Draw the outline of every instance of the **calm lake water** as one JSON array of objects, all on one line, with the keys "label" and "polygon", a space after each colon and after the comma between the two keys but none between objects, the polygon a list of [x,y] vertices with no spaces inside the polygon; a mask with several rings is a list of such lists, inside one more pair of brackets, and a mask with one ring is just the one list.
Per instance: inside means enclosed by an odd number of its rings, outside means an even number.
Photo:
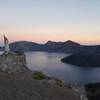
[{"label": "calm lake water", "polygon": [[91,82],[100,82],[100,68],[84,68],[76,66],[69,64],[62,63],[60,60],[62,59],[60,58],[62,58],[69,55],[69,54],[54,53],[40,52],[28,52],[27,54],[26,52],[27,64],[30,70],[31,69],[33,71],[41,71],[45,73],[46,75],[60,79],[62,79],[66,81],[67,82],[76,82],[80,84],[83,84]]}]

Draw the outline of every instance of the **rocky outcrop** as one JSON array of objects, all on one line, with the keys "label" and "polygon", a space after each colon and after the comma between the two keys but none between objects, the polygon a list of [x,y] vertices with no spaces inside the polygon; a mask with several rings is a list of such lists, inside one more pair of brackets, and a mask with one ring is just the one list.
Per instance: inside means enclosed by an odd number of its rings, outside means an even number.
[{"label": "rocky outcrop", "polygon": [[19,53],[9,52],[8,54],[4,53],[1,55],[0,56],[0,70],[4,72],[12,73],[16,73],[21,72],[29,71],[27,67],[26,66],[26,58],[24,54],[25,53]]}]

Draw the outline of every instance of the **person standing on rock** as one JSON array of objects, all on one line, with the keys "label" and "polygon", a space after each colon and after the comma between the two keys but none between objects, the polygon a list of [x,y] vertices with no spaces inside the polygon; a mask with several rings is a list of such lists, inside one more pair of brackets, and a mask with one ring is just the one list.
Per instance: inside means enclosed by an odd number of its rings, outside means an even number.
[{"label": "person standing on rock", "polygon": [[9,42],[6,36],[4,35],[3,34],[4,38],[4,53],[8,54],[10,50],[9,46]]}]

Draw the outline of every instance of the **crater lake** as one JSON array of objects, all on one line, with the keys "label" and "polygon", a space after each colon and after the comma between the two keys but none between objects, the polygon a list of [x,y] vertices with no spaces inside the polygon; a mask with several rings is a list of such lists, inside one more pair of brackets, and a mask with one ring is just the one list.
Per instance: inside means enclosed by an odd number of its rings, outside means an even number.
[{"label": "crater lake", "polygon": [[89,83],[100,82],[100,68],[87,68],[76,66],[70,64],[66,64],[62,62],[61,63],[61,59],[65,57],[70,55],[71,54],[57,53],[39,52],[27,52],[25,53],[26,55],[27,65],[31,71],[41,71],[47,75],[48,76],[57,78],[65,81],[69,83],[71,82],[72,83],[84,84]]}]

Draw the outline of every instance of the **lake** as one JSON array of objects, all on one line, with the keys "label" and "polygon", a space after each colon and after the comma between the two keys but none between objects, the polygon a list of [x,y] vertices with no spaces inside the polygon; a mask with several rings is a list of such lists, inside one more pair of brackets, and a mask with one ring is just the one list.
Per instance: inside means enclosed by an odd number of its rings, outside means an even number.
[{"label": "lake", "polygon": [[40,52],[27,52],[26,54],[27,64],[30,70],[35,71],[41,71],[47,75],[53,77],[60,79],[65,80],[65,81],[71,83],[69,82],[75,83],[73,82],[77,83],[82,84],[93,82],[92,83],[96,82],[100,82],[100,68],[84,68],[76,66],[70,64],[66,64],[60,61],[61,59],[62,58],[66,56],[69,56],[69,54],[58,53],[54,53]]}]

